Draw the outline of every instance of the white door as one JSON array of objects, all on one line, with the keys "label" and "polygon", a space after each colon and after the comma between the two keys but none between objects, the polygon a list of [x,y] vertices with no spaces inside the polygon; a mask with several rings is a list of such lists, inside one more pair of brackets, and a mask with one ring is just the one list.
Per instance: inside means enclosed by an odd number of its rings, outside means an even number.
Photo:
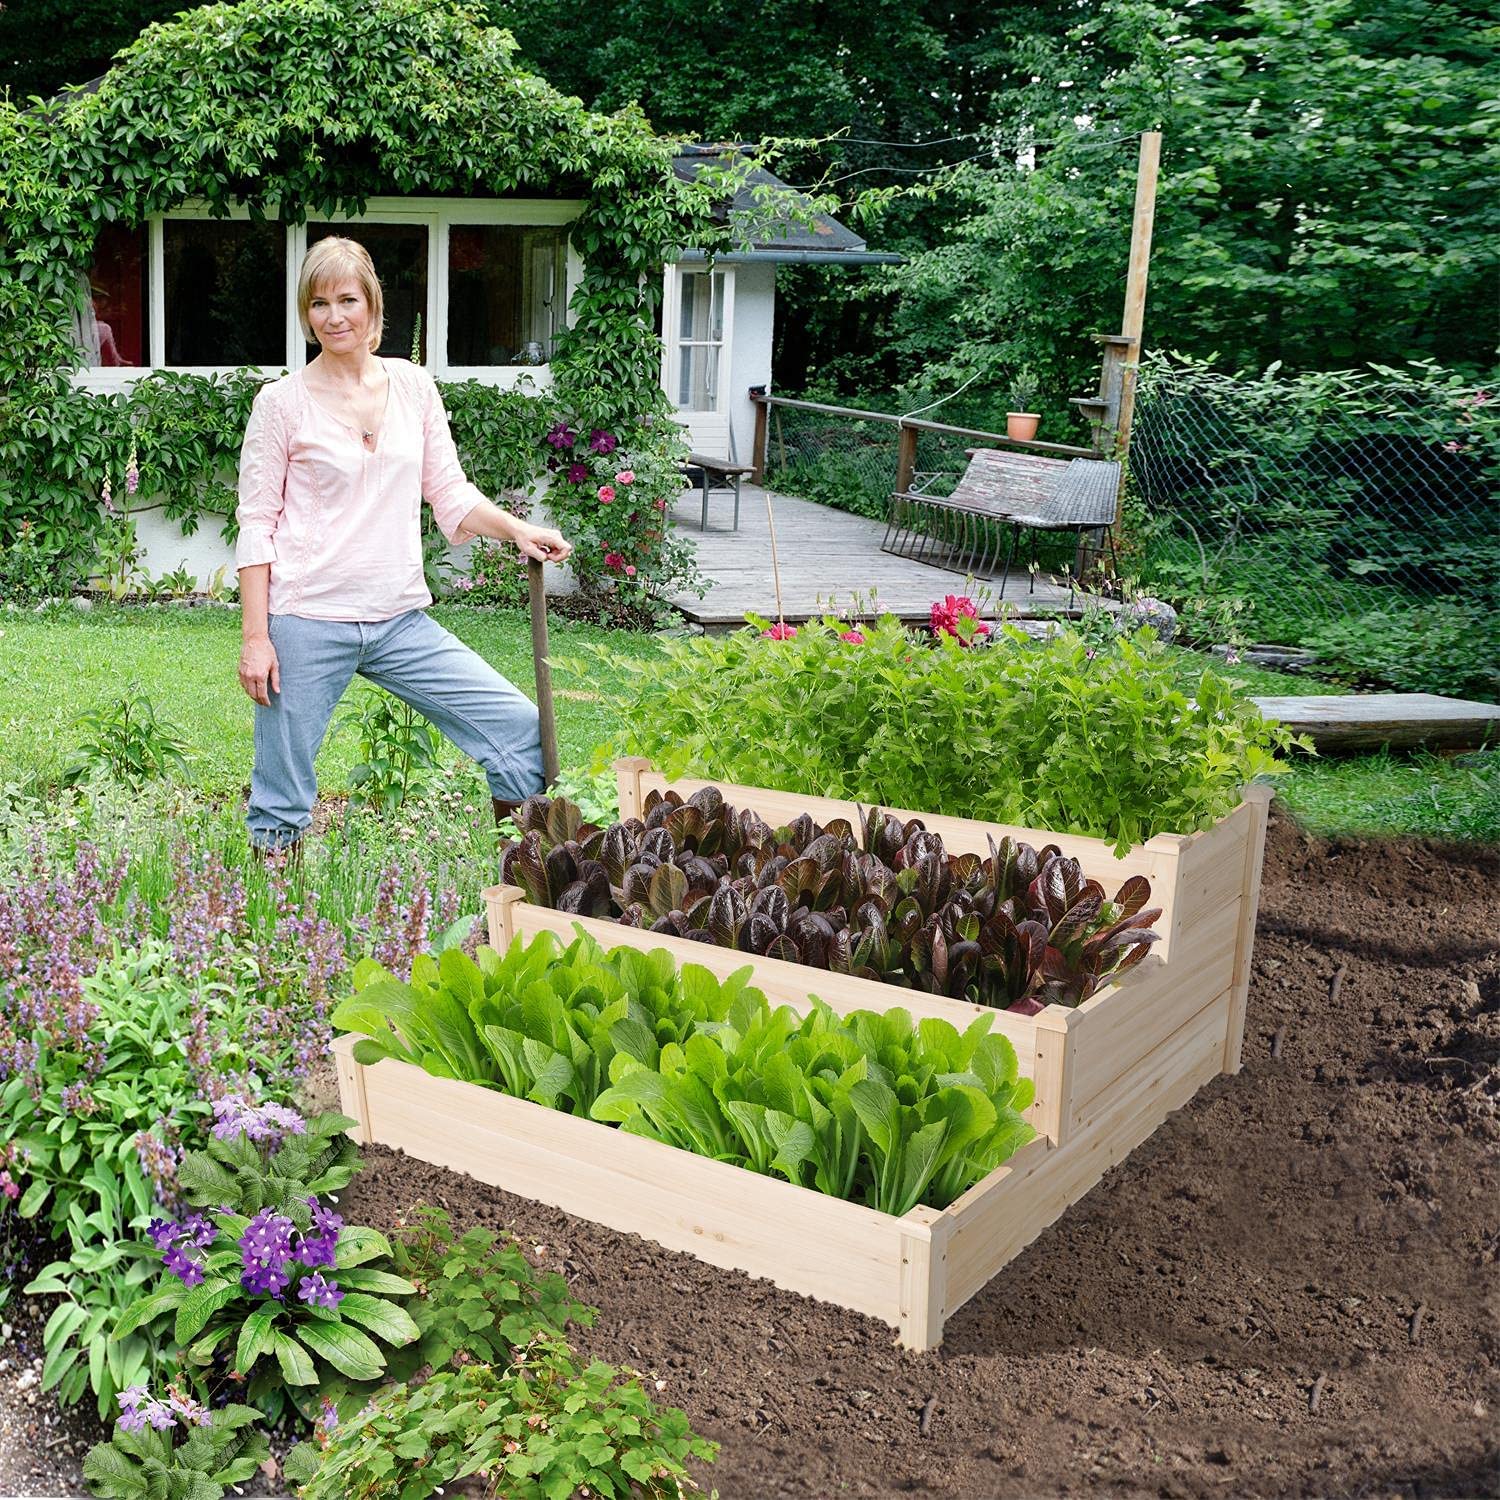
[{"label": "white door", "polygon": [[731,350],[734,273],[733,267],[718,268],[673,266],[668,268],[663,313],[664,347],[663,385],[678,412],[678,420],[687,428],[691,449],[706,455],[727,458],[732,456],[727,398]]}]

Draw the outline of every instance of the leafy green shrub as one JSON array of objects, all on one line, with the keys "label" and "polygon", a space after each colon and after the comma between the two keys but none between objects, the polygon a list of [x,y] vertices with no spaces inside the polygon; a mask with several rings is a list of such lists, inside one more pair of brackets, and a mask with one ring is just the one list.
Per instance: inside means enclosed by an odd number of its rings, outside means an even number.
[{"label": "leafy green shrub", "polygon": [[1211,668],[1184,692],[1179,665],[1148,629],[1097,648],[1069,629],[1036,643],[1011,626],[977,650],[946,634],[930,644],[919,641],[893,618],[884,617],[847,640],[847,626],[831,618],[800,627],[791,639],[769,640],[752,628],[724,636],[663,641],[661,655],[635,661],[604,646],[590,646],[589,681],[627,725],[614,749],[649,756],[668,777],[686,775],[1103,838],[1121,851],[1160,832],[1186,833],[1209,826],[1233,807],[1245,782],[1281,768],[1273,753],[1292,742],[1285,730],[1265,722],[1249,698]]},{"label": "leafy green shrub", "polygon": [[63,770],[63,785],[74,785],[94,775],[105,775],[132,786],[187,770],[187,743],[170,724],[158,718],[150,698],[134,686],[114,702],[81,715],[74,725],[86,733]]},{"label": "leafy green shrub", "polygon": [[562,799],[530,798],[514,816],[526,833],[501,856],[502,879],[521,887],[531,903],[773,958],[992,1006],[1034,1012],[1049,1002],[1075,1006],[1141,961],[1157,935],[1149,929],[1160,910],[1145,910],[1151,885],[1140,876],[1123,883],[1113,900],[1053,845],[1039,852],[1006,836],[987,857],[947,855],[940,836],[874,808],[867,812],[858,841],[846,820],[836,819],[825,830],[805,814],[774,831],[751,811],[735,812],[716,788],[706,786],[685,802],[676,791],[650,793],[639,817],[603,830],[583,822],[579,810]]},{"label": "leafy green shrub", "polygon": [[690,1459],[712,1460],[717,1448],[693,1434],[682,1411],[657,1407],[636,1379],[598,1361],[579,1371],[561,1340],[539,1340],[535,1348],[506,1369],[480,1363],[437,1373],[420,1385],[400,1384],[385,1389],[351,1419],[325,1427],[317,1441],[301,1444],[288,1455],[286,1472],[305,1500],[422,1500],[456,1479],[476,1474],[485,1480],[485,1493],[517,1500],[563,1500],[576,1494],[656,1500],[675,1500],[698,1489],[685,1468]]},{"label": "leafy green shrub", "polygon": [[563,950],[545,933],[527,945],[517,940],[504,956],[481,948],[478,964],[456,950],[417,966],[408,986],[367,961],[355,970],[356,991],[335,1013],[335,1024],[364,1034],[354,1054],[364,1064],[389,1057],[567,1112],[618,1123],[626,1130],[900,1216],[919,1201],[943,1208],[1035,1135],[1020,1115],[1032,1102],[1033,1084],[1019,1077],[1015,1048],[982,1015],[965,1032],[931,1017],[916,1025],[904,1009],[839,1017],[819,1003],[803,1018],[788,1007],[772,1008],[743,971],[721,982],[698,965],[677,966],[665,951],[603,950],[585,935]]},{"label": "leafy green shrub", "polygon": [[440,1371],[458,1361],[505,1365],[542,1330],[562,1331],[570,1322],[590,1326],[596,1311],[572,1299],[563,1276],[535,1271],[513,1238],[502,1238],[480,1226],[455,1236],[449,1214],[440,1209],[421,1204],[401,1220],[392,1239],[394,1270],[418,1289],[405,1305],[421,1333],[418,1340],[393,1353],[388,1368],[392,1378],[407,1379],[424,1365]]},{"label": "leafy green shrub", "polygon": [[[120,1394],[122,1412],[111,1438],[92,1447],[84,1458],[83,1473],[93,1495],[110,1500],[220,1500],[226,1489],[250,1478],[269,1455],[269,1443],[262,1434],[249,1430],[261,1415],[246,1405],[227,1405],[211,1410],[174,1390],[164,1399],[152,1399],[144,1386],[138,1386]],[[179,1423],[188,1435],[181,1443],[176,1440]]]},{"label": "leafy green shrub", "polygon": [[[18,1208],[24,1218],[44,1214],[49,1233],[68,1244],[69,1257],[49,1264],[26,1287],[27,1294],[62,1296],[44,1330],[43,1388],[57,1387],[61,1404],[71,1405],[92,1387],[102,1417],[119,1391],[147,1379],[167,1353],[163,1341],[141,1334],[116,1342],[101,1335],[138,1298],[151,1276],[149,1253],[132,1237],[149,1221],[154,1205],[178,1201],[177,1163],[183,1149],[205,1138],[211,1111],[201,1092],[212,1077],[268,1064],[231,1039],[250,1035],[248,1004],[219,986],[206,985],[197,994],[178,977],[170,949],[153,941],[106,963],[81,981],[79,999],[64,1017],[38,1020],[18,1043],[33,1059],[29,1071],[13,1073],[0,1092],[0,1129],[16,1152],[10,1170],[21,1190]],[[222,1036],[224,1044],[209,1046],[209,1035]]]},{"label": "leafy green shrub", "polygon": [[1500,701],[1500,609],[1475,609],[1455,600],[1441,600],[1421,608],[1390,607],[1320,627],[1307,640],[1319,659],[1319,668],[1348,676],[1356,682],[1378,684],[1401,690]]},{"label": "leafy green shrub", "polygon": [[359,758],[350,771],[352,807],[371,807],[387,814],[398,810],[409,799],[424,794],[428,780],[439,767],[443,737],[434,725],[414,708],[380,688],[368,687],[358,702],[340,714],[337,727],[352,729],[357,737]]}]

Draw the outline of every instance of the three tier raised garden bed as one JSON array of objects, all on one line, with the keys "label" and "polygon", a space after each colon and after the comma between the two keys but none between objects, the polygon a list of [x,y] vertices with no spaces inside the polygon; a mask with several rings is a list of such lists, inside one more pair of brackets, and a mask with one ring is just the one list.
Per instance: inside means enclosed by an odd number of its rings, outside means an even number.
[{"label": "three tier raised garden bed", "polygon": [[[1162,937],[1154,956],[1074,1009],[1054,1004],[1028,1016],[531,905],[518,887],[496,886],[485,892],[493,946],[548,931],[568,940],[581,928],[604,945],[668,950],[679,963],[698,963],[721,977],[747,967],[770,1000],[805,1011],[813,994],[840,1013],[902,1006],[915,1016],[939,1016],[963,1027],[983,1013],[1011,1041],[1037,1093],[1028,1117],[1039,1136],[944,1210],[918,1207],[898,1218],[467,1083],[441,1079],[390,1058],[366,1067],[354,1061],[352,1037],[336,1042],[343,1110],[361,1123],[357,1135],[612,1227],[881,1319],[915,1350],[940,1344],[945,1321],[1044,1229],[1210,1079],[1239,1066],[1269,790],[1251,786],[1240,804],[1210,829],[1184,836],[1160,835],[1118,857],[1104,841],[891,809],[903,818],[918,817],[955,853],[986,854],[991,837],[1057,845],[1111,891],[1136,873],[1150,879]],[[727,801],[781,827],[803,812],[819,823],[860,817],[856,804],[718,783]],[[707,782],[666,782],[645,760],[618,762],[621,816],[636,816],[652,790],[689,796]]]}]

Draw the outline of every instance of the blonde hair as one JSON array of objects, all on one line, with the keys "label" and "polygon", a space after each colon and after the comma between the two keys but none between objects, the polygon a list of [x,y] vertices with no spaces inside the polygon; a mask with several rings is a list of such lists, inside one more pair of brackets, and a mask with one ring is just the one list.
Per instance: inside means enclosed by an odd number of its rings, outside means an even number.
[{"label": "blonde hair", "polygon": [[318,241],[308,249],[300,269],[297,287],[297,311],[302,332],[309,345],[318,342],[309,322],[308,315],[315,288],[352,276],[359,284],[369,307],[372,320],[369,347],[372,352],[378,348],[383,335],[383,293],[371,258],[365,247],[351,239],[330,235]]}]

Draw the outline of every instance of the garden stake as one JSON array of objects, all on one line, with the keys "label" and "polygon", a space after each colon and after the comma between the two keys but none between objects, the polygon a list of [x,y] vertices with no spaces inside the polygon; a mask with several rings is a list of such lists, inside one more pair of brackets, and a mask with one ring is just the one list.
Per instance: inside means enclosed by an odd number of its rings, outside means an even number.
[{"label": "garden stake", "polygon": [[764,492],[767,511],[771,550],[774,588],[776,600],[777,625],[784,625],[783,607],[779,571],[779,564],[774,526],[774,518],[770,489]]},{"label": "garden stake", "polygon": [[560,773],[548,647],[547,609],[542,561],[528,557],[527,564],[530,603],[531,631],[539,725],[545,780],[548,787],[555,785]]}]

